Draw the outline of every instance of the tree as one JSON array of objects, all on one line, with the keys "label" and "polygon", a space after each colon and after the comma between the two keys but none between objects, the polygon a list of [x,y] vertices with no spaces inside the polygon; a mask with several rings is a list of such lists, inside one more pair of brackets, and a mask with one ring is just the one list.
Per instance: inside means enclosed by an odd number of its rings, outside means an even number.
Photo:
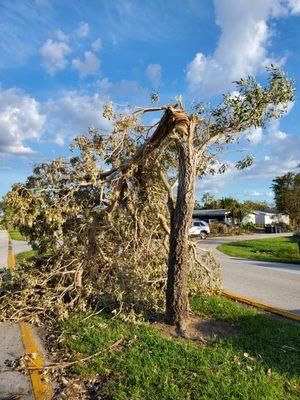
[{"label": "tree", "polygon": [[212,195],[208,192],[207,192],[202,195],[201,201],[203,205],[201,208],[204,209],[215,209],[219,207],[218,202],[214,197],[213,195]]},{"label": "tree", "polygon": [[[142,260],[147,267],[163,263],[163,247],[167,253],[166,320],[184,332],[189,313],[188,290],[189,274],[195,264],[210,277],[211,271],[199,255],[197,245],[187,237],[195,200],[195,177],[214,172],[223,173],[226,166],[217,166],[215,154],[236,140],[241,133],[252,127],[264,126],[269,119],[280,117],[286,110],[287,105],[293,98],[293,84],[280,70],[271,67],[267,87],[263,87],[250,77],[236,82],[238,95],[226,94],[220,105],[213,109],[200,105],[190,113],[185,109],[180,98],[175,104],[135,110],[128,114],[117,114],[109,104],[103,114],[113,121],[113,129],[107,140],[103,134],[91,129],[91,137],[79,137],[74,141],[80,154],[69,162],[60,159],[38,167],[33,177],[29,178],[26,185],[16,185],[4,200],[15,210],[15,222],[23,227],[33,242],[44,249],[50,246],[58,247],[61,239],[75,250],[81,249],[83,255],[72,259],[76,267],[73,288],[82,293],[85,280],[89,279],[89,285],[109,278],[119,264],[125,262],[138,268]],[[148,127],[140,121],[144,113],[164,112],[160,120],[154,127]],[[251,165],[252,157],[248,156],[236,164],[237,170]],[[130,230],[130,247],[123,244]],[[65,262],[69,255],[60,247]],[[81,225],[77,220],[81,215],[85,222]],[[174,187],[177,182],[177,192],[174,196]],[[104,242],[104,231],[109,234]],[[158,232],[157,222],[163,231]],[[163,239],[155,242],[154,237]],[[126,249],[126,255],[124,260],[124,245]],[[105,164],[111,166],[106,171]],[[75,290],[77,302],[79,294]]]},{"label": "tree", "polygon": [[276,177],[273,181],[272,188],[274,192],[276,206],[278,210],[289,215],[294,225],[300,223],[300,173],[295,173],[289,172],[289,173]]},{"label": "tree", "polygon": [[242,204],[250,211],[256,211],[254,210],[265,211],[270,212],[275,211],[274,205],[268,203],[264,201],[257,201],[247,200]]}]

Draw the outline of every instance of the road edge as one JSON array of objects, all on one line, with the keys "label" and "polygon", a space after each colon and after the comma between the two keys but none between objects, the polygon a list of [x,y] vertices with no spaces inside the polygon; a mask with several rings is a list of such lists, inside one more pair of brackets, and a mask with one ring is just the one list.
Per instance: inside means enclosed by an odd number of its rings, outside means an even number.
[{"label": "road edge", "polygon": [[253,306],[270,312],[284,317],[290,319],[300,322],[300,314],[296,314],[279,308],[274,307],[259,301],[238,295],[235,294],[225,290],[221,290],[221,295],[231,299],[234,300],[248,304]]},{"label": "road edge", "polygon": [[[24,346],[25,354],[29,354],[36,353],[36,358],[32,361],[27,362],[28,367],[38,367],[42,369],[45,366],[43,354],[35,338],[31,327],[29,323],[21,322],[19,324],[21,333],[22,341]],[[32,385],[35,400],[50,400],[52,397],[52,390],[51,386],[43,377],[42,372],[35,370],[29,370],[29,373]]]}]

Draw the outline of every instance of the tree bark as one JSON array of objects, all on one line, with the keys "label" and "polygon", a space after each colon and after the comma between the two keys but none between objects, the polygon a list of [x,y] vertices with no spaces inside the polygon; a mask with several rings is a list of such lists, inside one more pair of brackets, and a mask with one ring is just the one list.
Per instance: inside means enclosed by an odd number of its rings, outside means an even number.
[{"label": "tree bark", "polygon": [[181,331],[185,331],[185,325],[188,319],[189,310],[188,291],[189,256],[188,239],[188,231],[190,227],[194,205],[195,195],[195,155],[193,143],[195,128],[195,122],[192,118],[185,132],[182,132],[182,137],[179,146],[179,170],[177,196],[175,208],[171,216],[171,227],[168,266],[168,275],[166,297],[166,321],[170,324],[175,324]]}]

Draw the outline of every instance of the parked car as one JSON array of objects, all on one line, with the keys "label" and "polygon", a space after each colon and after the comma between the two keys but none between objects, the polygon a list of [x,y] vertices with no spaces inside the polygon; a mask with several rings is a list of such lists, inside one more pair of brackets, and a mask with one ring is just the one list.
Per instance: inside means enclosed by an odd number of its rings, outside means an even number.
[{"label": "parked car", "polygon": [[202,239],[205,239],[210,232],[210,229],[208,224],[204,221],[198,220],[200,221],[193,221],[193,225],[189,230],[189,235],[192,236],[198,236]]}]

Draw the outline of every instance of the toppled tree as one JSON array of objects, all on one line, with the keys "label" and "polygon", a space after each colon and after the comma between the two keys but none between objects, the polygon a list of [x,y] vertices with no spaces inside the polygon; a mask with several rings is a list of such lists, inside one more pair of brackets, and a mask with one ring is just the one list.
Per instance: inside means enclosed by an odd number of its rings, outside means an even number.
[{"label": "toppled tree", "polygon": [[[55,253],[55,268],[41,270],[38,285],[42,293],[35,298],[37,305],[48,290],[51,294],[44,303],[57,307],[67,303],[69,308],[90,305],[115,305],[138,309],[137,305],[158,308],[164,303],[163,295],[165,291],[166,319],[168,323],[177,325],[183,333],[189,314],[188,285],[196,289],[217,286],[219,282],[218,268],[209,254],[201,254],[197,244],[188,237],[195,197],[195,179],[207,173],[224,172],[227,166],[218,162],[217,155],[226,147],[238,139],[241,133],[252,127],[263,127],[269,119],[280,117],[286,110],[288,104],[293,98],[293,84],[279,69],[270,68],[267,86],[263,87],[250,77],[236,82],[238,92],[224,96],[222,103],[212,110],[199,104],[191,114],[187,112],[179,99],[176,104],[135,110],[126,114],[116,114],[112,106],[105,106],[104,116],[112,120],[113,128],[109,136],[90,128],[90,135],[76,138],[74,147],[75,155],[69,162],[62,159],[38,166],[25,185],[15,185],[5,199],[6,208],[10,209],[15,223],[41,253],[50,250]],[[153,126],[146,126],[142,121],[144,114],[162,111],[162,118]],[[239,170],[252,164],[252,157],[248,156],[235,165]],[[174,188],[177,183],[177,193],[175,197]],[[27,289],[31,295],[37,291]],[[111,166],[107,171],[105,165]]]}]

